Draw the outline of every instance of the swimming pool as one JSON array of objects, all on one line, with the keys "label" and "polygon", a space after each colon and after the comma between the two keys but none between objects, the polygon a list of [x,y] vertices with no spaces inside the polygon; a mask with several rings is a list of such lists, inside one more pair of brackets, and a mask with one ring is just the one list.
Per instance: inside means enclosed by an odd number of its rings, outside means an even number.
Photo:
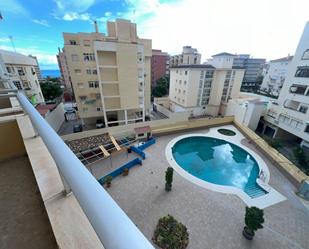
[{"label": "swimming pool", "polygon": [[252,198],[260,197],[266,194],[267,192],[257,184],[256,180],[259,176],[260,169],[258,164],[254,158],[245,150],[239,146],[225,140],[212,137],[202,136],[190,136],[178,140],[172,147],[172,155],[176,163],[184,170],[190,174],[204,181],[217,185],[234,187],[243,191]]}]

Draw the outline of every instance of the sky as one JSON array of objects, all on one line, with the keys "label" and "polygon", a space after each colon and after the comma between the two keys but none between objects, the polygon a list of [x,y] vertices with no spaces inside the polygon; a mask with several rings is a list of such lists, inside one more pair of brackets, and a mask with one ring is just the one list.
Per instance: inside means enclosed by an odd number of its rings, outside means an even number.
[{"label": "sky", "polygon": [[303,0],[121,0],[0,0],[0,11],[3,17],[0,21],[0,49],[15,51],[9,37],[12,37],[16,51],[26,55],[31,54],[37,56],[41,69],[58,69],[56,57],[58,47],[63,48],[63,41],[62,32],[94,32],[93,20],[97,20],[100,32],[106,33],[106,21],[121,18],[128,19],[136,23],[139,37],[152,39],[152,48],[161,49],[171,55],[181,53],[183,46],[190,45],[198,49],[202,56],[202,61],[206,61],[211,55],[222,52],[251,54],[252,57],[266,58],[267,60],[280,58],[294,53],[304,27],[309,18],[309,0]]}]

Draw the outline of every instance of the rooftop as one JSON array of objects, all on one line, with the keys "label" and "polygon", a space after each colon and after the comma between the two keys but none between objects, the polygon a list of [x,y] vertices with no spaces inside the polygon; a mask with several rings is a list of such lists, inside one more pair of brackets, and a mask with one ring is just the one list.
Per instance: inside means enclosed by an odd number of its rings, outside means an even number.
[{"label": "rooftop", "polygon": [[220,53],[217,54],[211,56],[213,57],[226,56],[236,57],[235,56],[235,54],[227,53],[228,52],[224,52]]},{"label": "rooftop", "polygon": [[291,61],[292,60],[294,56],[286,56],[288,57],[283,57],[278,59],[272,60],[269,61],[271,62],[282,62]]},{"label": "rooftop", "polygon": [[215,67],[211,65],[205,64],[192,64],[188,65],[180,65],[171,67],[171,69],[176,68],[176,69],[179,68],[202,68],[215,69]]}]

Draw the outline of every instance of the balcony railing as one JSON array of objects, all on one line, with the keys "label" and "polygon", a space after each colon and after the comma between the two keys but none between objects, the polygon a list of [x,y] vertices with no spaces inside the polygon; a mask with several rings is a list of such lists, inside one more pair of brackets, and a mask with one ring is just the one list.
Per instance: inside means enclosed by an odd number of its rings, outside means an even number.
[{"label": "balcony railing", "polygon": [[[70,187],[80,205],[95,231],[98,237],[106,249],[155,249],[137,227],[98,182],[85,167],[64,142],[42,117],[36,110],[26,97],[21,91],[17,91],[14,85],[10,83],[13,92],[6,95],[9,96],[16,96],[20,103],[23,109],[29,116],[33,125],[44,142],[55,162],[59,171]],[[4,97],[5,92],[11,92],[8,90],[2,92],[1,96]]]}]

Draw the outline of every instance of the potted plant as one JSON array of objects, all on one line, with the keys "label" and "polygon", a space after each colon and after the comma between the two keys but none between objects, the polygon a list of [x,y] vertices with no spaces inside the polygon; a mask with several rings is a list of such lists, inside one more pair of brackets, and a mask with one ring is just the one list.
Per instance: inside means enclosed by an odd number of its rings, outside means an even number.
[{"label": "potted plant", "polygon": [[165,173],[165,179],[166,181],[165,186],[165,190],[167,191],[171,191],[173,178],[173,169],[172,167],[168,167]]},{"label": "potted plant", "polygon": [[113,177],[109,175],[109,176],[106,177],[104,182],[106,187],[109,188],[110,188]]},{"label": "potted plant", "polygon": [[127,176],[129,173],[129,169],[128,168],[124,168],[123,172],[122,173],[123,176]]},{"label": "potted plant", "polygon": [[263,228],[264,218],[264,211],[256,207],[246,207],[245,220],[245,225],[246,225],[243,230],[243,235],[246,239],[251,240],[252,240],[255,234],[255,230],[256,231]]}]

